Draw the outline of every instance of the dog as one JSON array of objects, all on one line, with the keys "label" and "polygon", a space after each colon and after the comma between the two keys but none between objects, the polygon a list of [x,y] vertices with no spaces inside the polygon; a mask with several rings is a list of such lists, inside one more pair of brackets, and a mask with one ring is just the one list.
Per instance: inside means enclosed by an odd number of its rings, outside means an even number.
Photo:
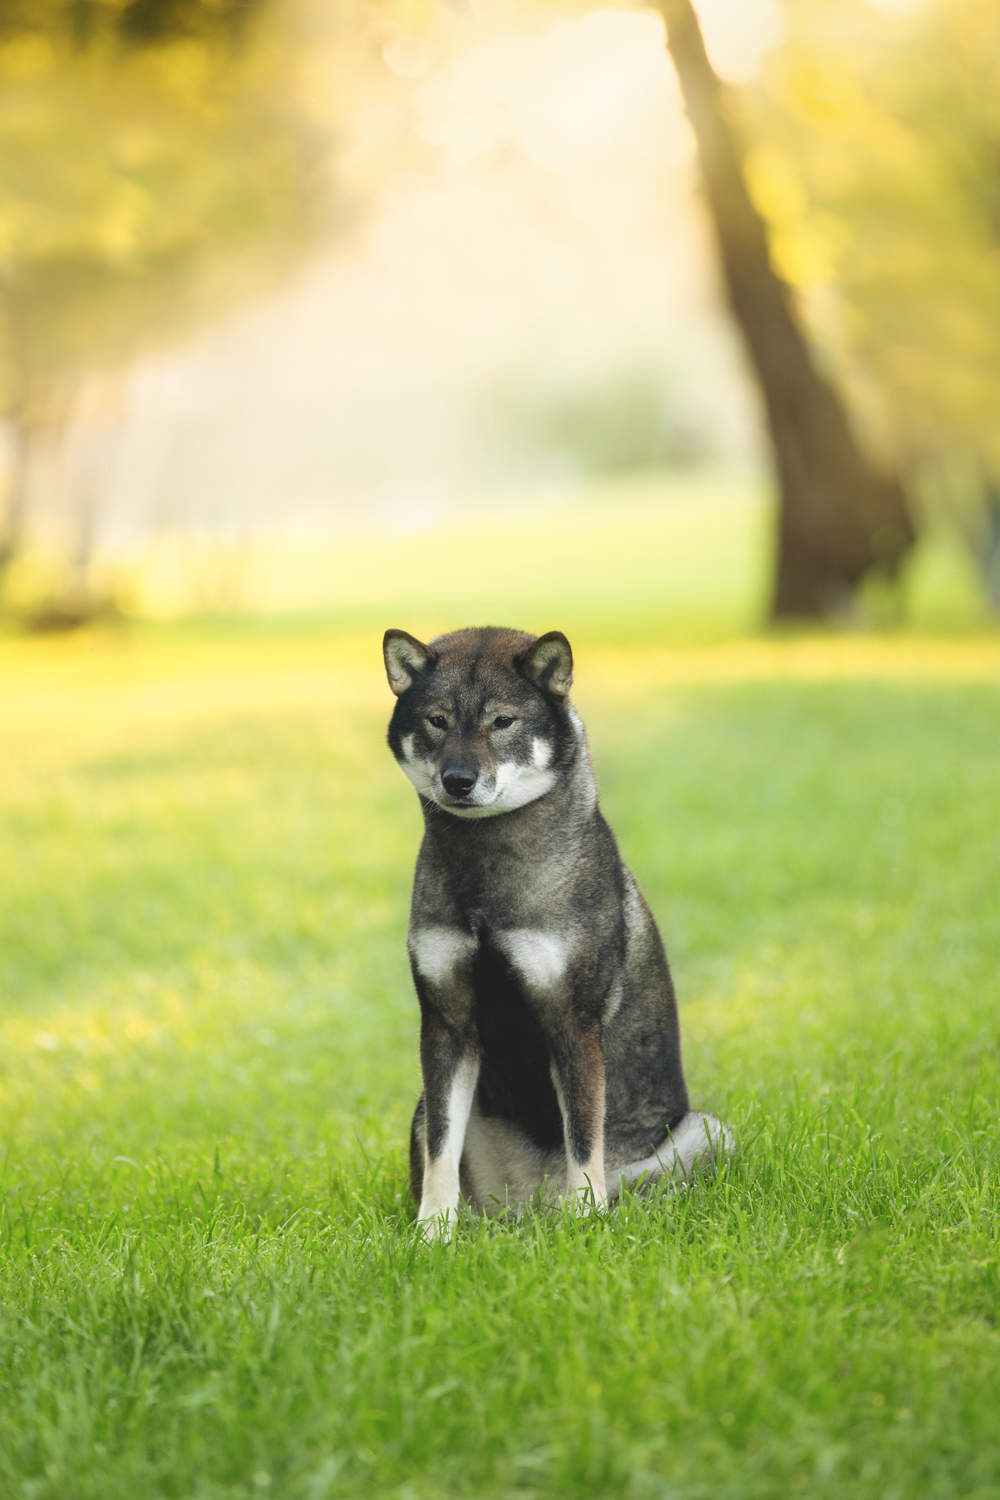
[{"label": "dog", "polygon": [[625,1185],[708,1170],[731,1152],[733,1139],[715,1116],[690,1110],[682,1064],[674,987],[659,930],[602,814],[583,724],[569,700],[574,663],[570,643],[559,630],[541,636],[494,627],[458,630],[425,644],[403,630],[389,629],[383,642],[386,673],[396,700],[388,731],[388,745],[419,797],[424,819],[409,921],[408,950],[421,1013],[420,1052],[423,1089],[412,1121],[409,1181],[425,1238],[448,1238],[461,1200],[484,1211],[565,1194],[584,1212],[604,1208]]}]

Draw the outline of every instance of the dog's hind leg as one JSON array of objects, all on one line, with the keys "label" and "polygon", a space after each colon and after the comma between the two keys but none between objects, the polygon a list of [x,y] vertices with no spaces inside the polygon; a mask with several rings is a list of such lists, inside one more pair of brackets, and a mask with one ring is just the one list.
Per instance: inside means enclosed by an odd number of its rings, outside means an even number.
[{"label": "dog's hind leg", "polygon": [[662,1178],[678,1183],[698,1174],[709,1175],[735,1154],[735,1141],[730,1131],[713,1115],[693,1110],[684,1116],[660,1145],[648,1156],[619,1168],[617,1172],[610,1174],[608,1187],[616,1196],[622,1186],[630,1186],[640,1183],[653,1184]]},{"label": "dog's hind leg", "polygon": [[538,1146],[517,1124],[495,1117],[484,1117],[475,1102],[467,1126],[460,1176],[462,1195],[472,1207],[491,1213],[524,1206],[545,1196],[555,1199],[561,1193],[566,1177],[565,1153],[560,1149],[548,1150]]}]

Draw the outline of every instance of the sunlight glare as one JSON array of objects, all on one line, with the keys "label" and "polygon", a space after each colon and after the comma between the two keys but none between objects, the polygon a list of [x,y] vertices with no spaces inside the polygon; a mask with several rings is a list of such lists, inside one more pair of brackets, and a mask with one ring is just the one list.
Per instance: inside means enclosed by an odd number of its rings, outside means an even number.
[{"label": "sunlight glare", "polygon": [[783,42],[787,35],[779,0],[697,0],[697,9],[707,49],[713,65],[723,79],[734,84],[748,83],[756,74],[765,55]]},{"label": "sunlight glare", "polygon": [[907,16],[925,7],[926,0],[867,0],[868,5],[873,9],[887,15],[896,16]]},{"label": "sunlight glare", "polygon": [[617,150],[659,140],[680,113],[671,72],[662,42],[662,23],[654,14],[596,10],[577,18],[557,22],[539,35],[499,34],[471,46],[447,73],[428,82],[418,98],[417,134],[428,143],[446,149],[452,158],[467,161],[512,145],[538,163],[554,170],[585,159],[606,158]]}]

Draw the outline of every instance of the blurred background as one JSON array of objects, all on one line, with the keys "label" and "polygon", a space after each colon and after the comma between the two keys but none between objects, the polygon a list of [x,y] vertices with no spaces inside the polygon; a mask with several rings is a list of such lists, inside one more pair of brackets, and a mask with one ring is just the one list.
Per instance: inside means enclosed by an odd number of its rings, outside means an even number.
[{"label": "blurred background", "polygon": [[535,0],[1,0],[0,42],[0,629],[61,630],[103,617],[311,610],[421,629],[437,599],[541,630],[606,597],[608,618],[738,630],[773,618],[967,626],[995,621],[1000,605],[1000,31],[994,0],[702,0],[599,7]]}]

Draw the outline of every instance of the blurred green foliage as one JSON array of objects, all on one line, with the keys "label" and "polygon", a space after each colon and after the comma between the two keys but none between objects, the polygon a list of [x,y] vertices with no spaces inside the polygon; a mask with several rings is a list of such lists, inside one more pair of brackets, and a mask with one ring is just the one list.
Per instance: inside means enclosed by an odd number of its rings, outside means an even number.
[{"label": "blurred green foliage", "polygon": [[[506,19],[543,23],[585,5],[568,0],[520,0],[501,6],[461,6],[444,0],[85,0],[6,0],[0,7],[0,412],[10,416],[16,464],[26,465],[32,428],[66,421],[59,393],[77,377],[125,367],[152,344],[179,336],[258,290],[352,208],[352,187],[332,169],[337,130],[359,100],[359,59],[377,57],[387,36],[433,36],[443,55]],[[995,0],[932,0],[891,11],[860,0],[786,0],[787,39],[746,91],[750,189],[768,224],[777,266],[802,297],[816,345],[884,454],[958,523],[1000,594],[1000,226],[1000,104]],[[684,421],[665,426],[656,370],[622,367],[563,389],[495,388],[496,430],[585,470],[606,473],[700,456],[703,435]],[[5,517],[9,553],[17,526]]]},{"label": "blurred green foliage", "polygon": [[29,402],[55,378],[94,368],[113,368],[133,357],[152,339],[176,332],[254,286],[268,266],[301,248],[327,207],[323,179],[332,96],[310,91],[302,15],[279,0],[100,0],[6,6],[0,26],[0,298],[2,305],[0,408]]},{"label": "blurred green foliage", "polygon": [[981,502],[984,493],[975,470],[1000,468],[1000,137],[1000,97],[996,85],[1000,48],[995,0],[938,0],[890,12],[855,0],[795,0],[786,7],[789,39],[771,58],[753,98],[755,147],[748,164],[754,195],[768,219],[780,268],[803,296],[822,350],[844,377],[865,425],[892,458],[919,479],[933,474],[935,494],[944,497],[940,465],[961,472],[957,487],[966,505]]}]

